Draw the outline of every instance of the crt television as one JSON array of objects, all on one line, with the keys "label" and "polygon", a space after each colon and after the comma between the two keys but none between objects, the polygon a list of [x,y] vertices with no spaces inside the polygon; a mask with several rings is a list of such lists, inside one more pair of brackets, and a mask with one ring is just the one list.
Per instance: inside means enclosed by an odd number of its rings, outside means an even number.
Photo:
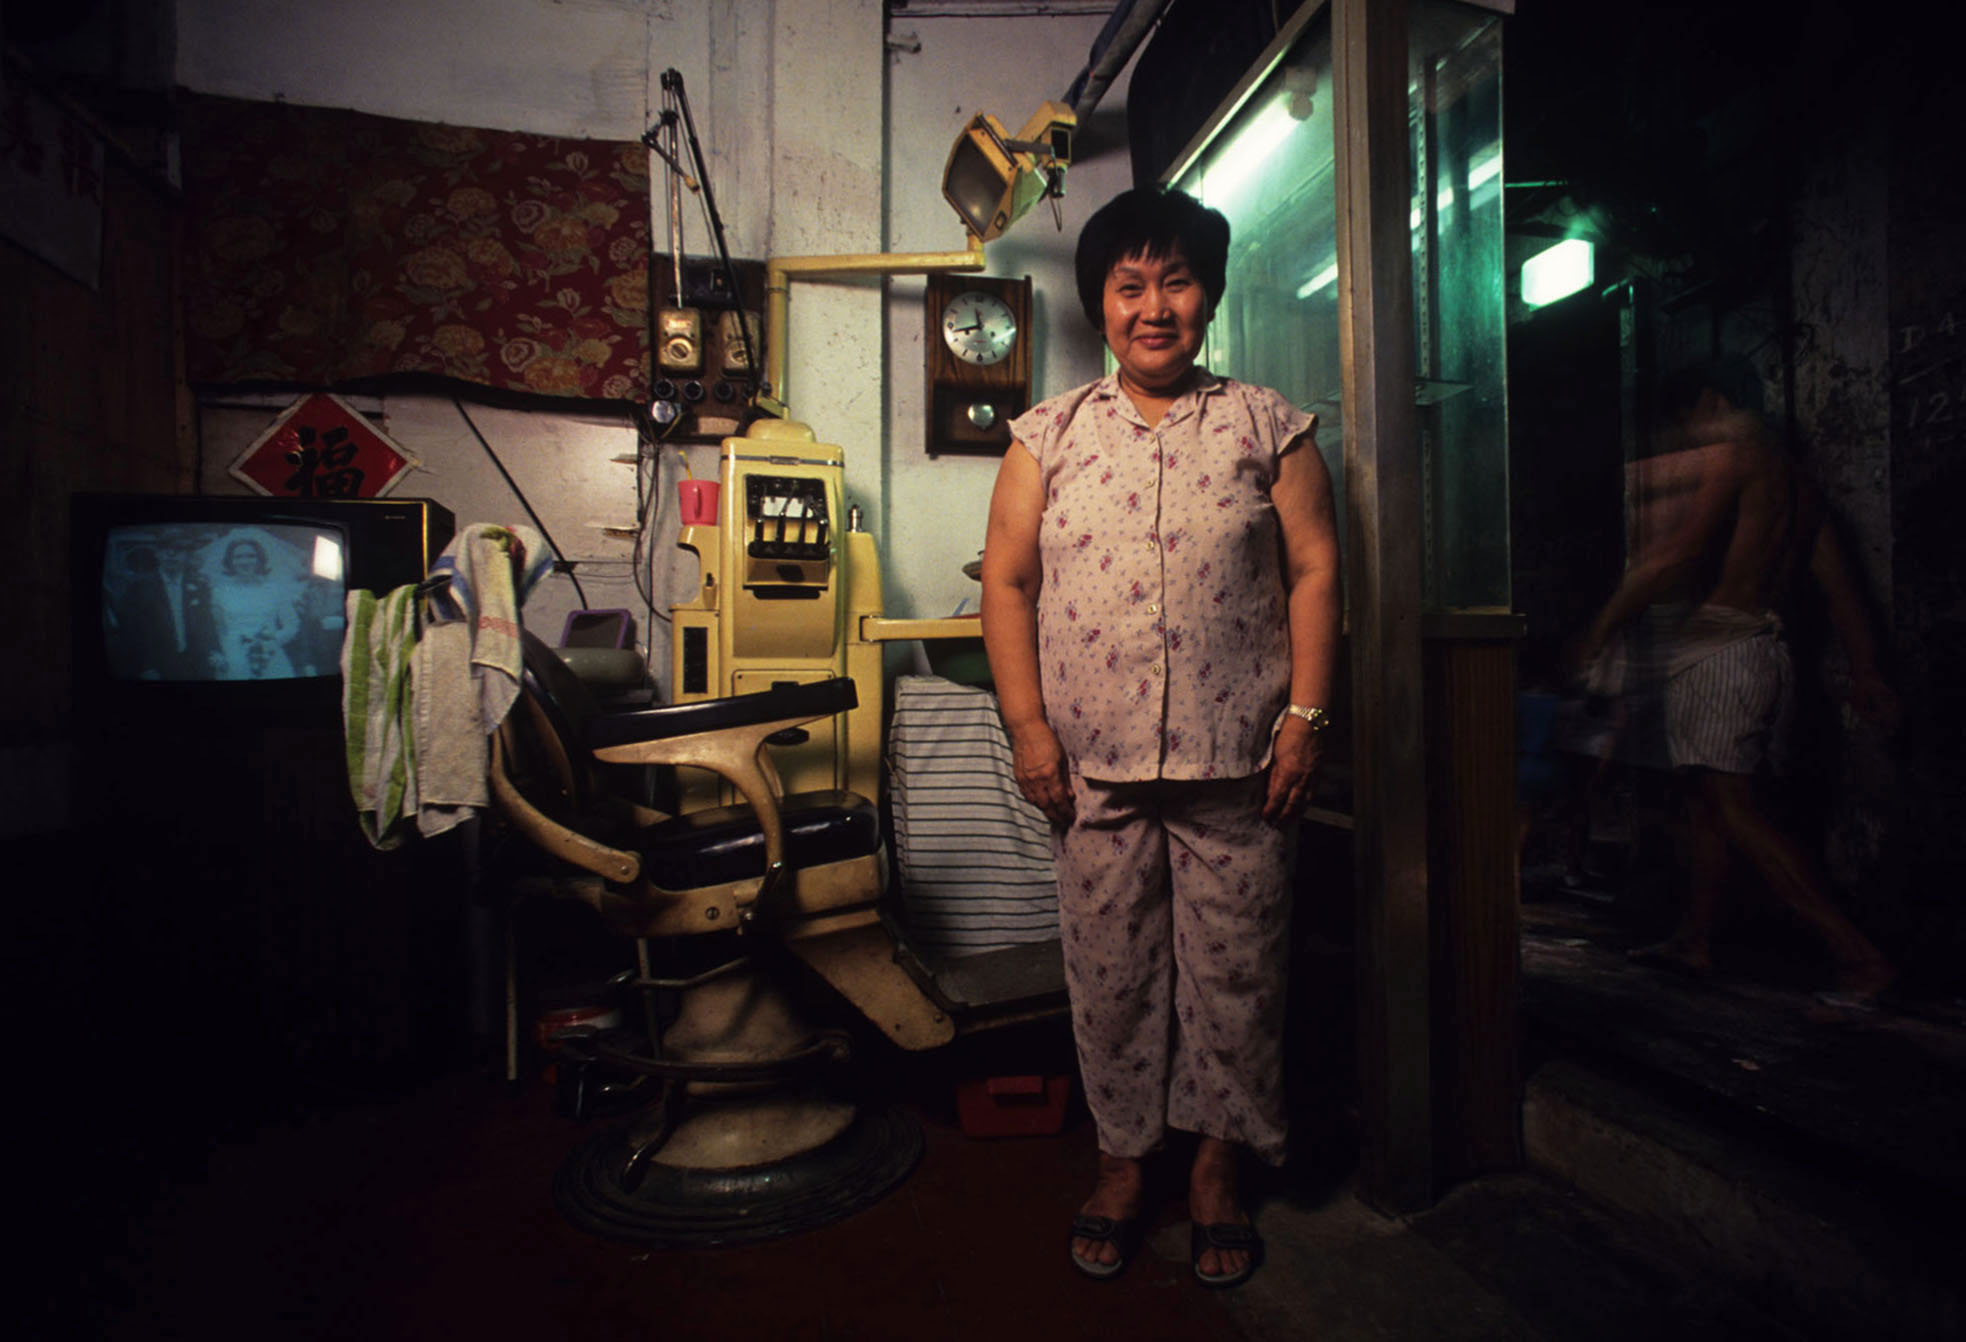
[{"label": "crt television", "polygon": [[339,661],[346,594],[355,588],[382,591],[420,580],[455,531],[453,515],[433,501],[414,499],[338,500],[222,496],[81,494],[71,504],[73,631],[78,705],[183,713],[205,708],[252,718],[256,705],[275,718],[318,715],[339,699]]}]

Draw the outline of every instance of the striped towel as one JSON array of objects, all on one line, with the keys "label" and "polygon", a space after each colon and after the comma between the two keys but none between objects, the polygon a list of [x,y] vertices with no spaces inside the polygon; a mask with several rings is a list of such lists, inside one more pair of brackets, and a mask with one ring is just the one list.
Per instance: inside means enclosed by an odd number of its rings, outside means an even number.
[{"label": "striped towel", "polygon": [[479,523],[464,526],[431,567],[430,577],[451,579],[430,596],[430,616],[433,627],[462,622],[469,634],[469,663],[479,702],[482,731],[494,731],[517,697],[522,666],[521,609],[526,598],[553,564],[554,555],[540,534],[532,529]]},{"label": "striped towel", "polygon": [[1012,772],[1010,747],[992,693],[936,677],[906,676],[897,679],[888,753],[896,873],[902,919],[917,947],[950,955],[966,955],[1058,938],[1056,883],[1048,821],[1019,792]]},{"label": "striped towel", "polygon": [[415,645],[415,587],[405,585],[380,598],[368,591],[350,591],[346,600],[347,627],[340,656],[347,769],[352,796],[364,834],[375,847],[385,849],[399,845],[405,836],[398,823],[415,812],[415,744],[409,725],[410,668]]}]

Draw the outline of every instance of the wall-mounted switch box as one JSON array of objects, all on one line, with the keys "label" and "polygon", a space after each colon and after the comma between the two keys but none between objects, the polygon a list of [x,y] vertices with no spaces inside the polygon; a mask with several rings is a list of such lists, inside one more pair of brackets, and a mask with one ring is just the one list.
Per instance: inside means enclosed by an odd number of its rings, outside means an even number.
[{"label": "wall-mounted switch box", "polygon": [[752,372],[752,360],[762,357],[761,337],[757,313],[734,310],[727,310],[718,314],[718,333],[724,372],[741,374]]},{"label": "wall-mounted switch box", "polygon": [[703,351],[703,328],[701,311],[690,308],[664,308],[659,310],[657,321],[658,365],[667,372],[694,373],[701,370]]}]

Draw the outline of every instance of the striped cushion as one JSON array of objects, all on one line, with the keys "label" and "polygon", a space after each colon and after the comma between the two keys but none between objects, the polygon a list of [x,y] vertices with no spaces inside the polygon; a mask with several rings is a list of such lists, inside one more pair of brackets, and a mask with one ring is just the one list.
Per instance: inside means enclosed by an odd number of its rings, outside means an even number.
[{"label": "striped cushion", "polygon": [[1010,748],[992,693],[935,677],[905,676],[897,679],[888,748],[889,785],[894,829],[893,854],[901,917],[916,948],[946,955],[965,955],[1058,938],[1056,887],[1048,822],[1019,792],[1012,773]]}]

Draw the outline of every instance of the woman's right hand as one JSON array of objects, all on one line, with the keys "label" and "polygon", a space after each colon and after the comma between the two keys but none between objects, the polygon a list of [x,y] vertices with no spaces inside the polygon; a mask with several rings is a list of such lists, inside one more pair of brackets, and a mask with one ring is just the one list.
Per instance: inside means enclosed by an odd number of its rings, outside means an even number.
[{"label": "woman's right hand", "polygon": [[1002,718],[1012,744],[1014,777],[1024,797],[1043,812],[1052,824],[1062,828],[1071,825],[1075,813],[1066,754],[1045,718],[1038,655],[1037,611],[1043,580],[1039,528],[1045,502],[1042,474],[1035,458],[1021,442],[1013,441],[1003,460],[992,496],[981,573],[981,624]]},{"label": "woman's right hand", "polygon": [[1041,721],[1011,732],[1014,777],[1024,797],[1041,810],[1052,824],[1060,828],[1070,827],[1076,814],[1065,752],[1048,723]]}]

